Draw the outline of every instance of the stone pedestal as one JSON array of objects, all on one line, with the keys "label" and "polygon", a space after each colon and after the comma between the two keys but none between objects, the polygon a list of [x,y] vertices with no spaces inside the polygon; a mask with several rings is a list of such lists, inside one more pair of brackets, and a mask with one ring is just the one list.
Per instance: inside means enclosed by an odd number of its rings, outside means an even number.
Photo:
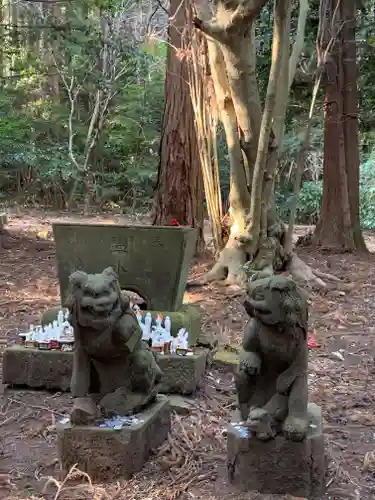
[{"label": "stone pedestal", "polygon": [[159,366],[163,372],[163,377],[157,392],[165,393],[188,394],[194,393],[200,385],[204,376],[205,372],[208,351],[204,349],[196,350],[196,354],[189,356],[167,355],[160,355],[158,361]]},{"label": "stone pedestal", "polygon": [[134,425],[117,430],[113,429],[87,426],[73,426],[69,423],[65,424],[60,423],[56,424],[58,451],[63,472],[66,474],[75,463],[79,469],[87,473],[93,481],[105,482],[120,478],[128,479],[135,473],[140,471],[150,456],[152,451],[157,449],[167,438],[171,428],[170,411],[170,406],[166,396],[159,395],[155,403],[136,416],[141,421]]},{"label": "stone pedestal", "polygon": [[73,363],[73,356],[72,352],[54,351],[42,351],[35,349],[27,348],[17,345],[6,348],[3,357],[3,373],[2,378],[3,384],[7,384],[14,387],[29,387],[33,389],[45,389],[62,391],[64,392],[69,390]]},{"label": "stone pedestal", "polygon": [[236,428],[234,422],[229,424],[227,444],[229,481],[243,491],[253,490],[265,494],[289,494],[293,496],[311,499],[320,499],[324,489],[324,475],[325,471],[324,444],[321,409],[316,404],[309,403],[310,429],[306,439],[300,443],[287,440],[281,435],[268,442],[262,442],[254,438],[248,437],[242,428]]},{"label": "stone pedestal", "polygon": [[[7,348],[4,352],[3,361],[3,383],[14,387],[23,386],[34,388],[63,391],[69,391],[73,360],[73,353],[60,351],[46,351],[28,348],[16,345]],[[205,373],[207,350],[202,349],[192,356],[160,355],[158,363],[164,375],[158,392],[169,393],[191,394],[197,389]]]}]

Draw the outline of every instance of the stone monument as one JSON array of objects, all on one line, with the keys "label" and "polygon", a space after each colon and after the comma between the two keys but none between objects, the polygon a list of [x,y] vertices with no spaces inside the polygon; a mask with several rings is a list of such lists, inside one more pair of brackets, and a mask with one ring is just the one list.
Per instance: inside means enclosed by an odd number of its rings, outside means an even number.
[{"label": "stone monument", "polygon": [[[167,438],[170,427],[170,408],[166,398],[157,395],[157,386],[163,377],[154,354],[142,340],[142,333],[136,317],[121,292],[115,271],[107,267],[102,273],[90,274],[80,271],[72,272],[66,303],[70,313],[70,322],[73,326],[75,347],[73,354],[73,370],[71,382],[71,390],[74,402],[69,421],[61,422],[57,425],[58,444],[63,471],[67,471],[75,463],[95,479],[104,480],[117,476],[128,477],[140,469],[154,447],[158,446]],[[116,429],[100,426],[104,418],[135,416],[137,421],[127,420],[127,426]],[[152,434],[154,439],[149,439]]]},{"label": "stone monument", "polygon": [[62,301],[64,301],[69,284],[69,277],[72,272],[81,269],[91,273],[98,273],[107,266],[112,266],[117,273],[120,287],[137,293],[144,299],[149,311],[179,311],[182,307],[190,263],[194,255],[197,235],[196,230],[189,227],[94,224],[68,223],[53,223],[53,231],[56,247],[57,268]]},{"label": "stone monument", "polygon": [[240,357],[238,369],[235,374],[235,382],[238,399],[238,422],[231,422],[228,431],[228,469],[230,482],[245,490],[256,490],[262,493],[287,494],[299,497],[312,498],[320,497],[323,491],[324,469],[324,443],[320,408],[308,402],[308,384],[307,380],[308,358],[307,336],[308,320],[308,305],[303,293],[292,279],[258,271],[249,282],[247,299],[244,304],[246,311],[251,318],[246,327]]},{"label": "stone monument", "polygon": [[202,335],[201,326],[201,315],[196,308],[183,302],[190,264],[194,255],[197,236],[197,229],[185,227],[138,225],[63,223],[53,223],[53,231],[56,248],[57,271],[59,280],[62,305],[65,299],[69,276],[73,271],[82,269],[90,273],[97,273],[109,265],[116,270],[121,289],[137,293],[144,299],[147,309],[153,315],[160,312],[163,316],[170,316],[176,334],[179,328],[184,327],[189,331],[189,345],[195,345]]}]

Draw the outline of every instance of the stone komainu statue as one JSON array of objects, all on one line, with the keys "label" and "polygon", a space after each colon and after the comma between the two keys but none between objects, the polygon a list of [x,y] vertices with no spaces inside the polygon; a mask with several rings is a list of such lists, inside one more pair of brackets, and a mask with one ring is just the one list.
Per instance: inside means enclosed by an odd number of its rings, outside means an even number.
[{"label": "stone komainu statue", "polygon": [[308,320],[308,305],[303,293],[292,279],[286,277],[257,272],[249,282],[247,300],[243,303],[250,318],[245,331],[238,370],[235,376],[235,381],[241,418],[259,439],[267,440],[275,437],[282,430],[288,439],[300,441],[306,437],[308,426],[307,408],[308,404],[308,385],[307,380],[308,358],[307,336]]},{"label": "stone komainu statue", "polygon": [[142,333],[135,315],[130,306],[129,301],[121,292],[115,271],[109,267],[99,274],[88,274],[79,270],[70,275],[70,285],[66,304],[70,312],[70,321],[74,329],[75,348],[73,356],[73,370],[71,382],[71,390],[74,402],[71,418],[72,423],[79,424],[91,423],[98,415],[96,401],[107,416],[111,414],[129,415],[140,410],[156,397],[156,386],[161,379],[162,373],[157,363],[154,354],[142,340]]}]

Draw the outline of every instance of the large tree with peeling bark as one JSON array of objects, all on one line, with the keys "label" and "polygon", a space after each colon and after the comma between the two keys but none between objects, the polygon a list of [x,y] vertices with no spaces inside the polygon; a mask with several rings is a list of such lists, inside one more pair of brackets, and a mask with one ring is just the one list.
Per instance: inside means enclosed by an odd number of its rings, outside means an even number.
[{"label": "large tree with peeling bark", "polygon": [[180,224],[198,228],[199,234],[197,246],[198,251],[202,248],[203,238],[203,182],[200,167],[200,160],[194,124],[194,114],[189,90],[187,61],[185,50],[186,38],[189,32],[186,28],[188,11],[191,7],[190,0],[171,0],[170,6],[169,37],[165,86],[165,103],[160,146],[160,159],[157,184],[155,191],[154,217],[153,224],[158,225],[170,225],[174,218]]},{"label": "large tree with peeling bark", "polygon": [[360,226],[359,207],[359,173],[358,108],[356,42],[355,34],[356,16],[356,2],[352,0],[321,0],[320,15],[320,27],[318,37],[317,50],[319,57],[325,51],[328,44],[333,41],[329,56],[325,62],[322,78],[325,90],[324,119],[323,195],[320,218],[316,228],[314,238],[317,245],[332,249],[349,251],[366,249]]},{"label": "large tree with peeling bark", "polygon": [[305,26],[308,10],[308,0],[300,0],[297,36],[291,47],[290,34],[292,0],[275,0],[272,57],[268,86],[263,111],[261,106],[256,75],[255,22],[267,0],[218,0],[215,4],[215,12],[210,12],[207,4],[198,7],[198,16],[194,21],[195,26],[206,35],[212,76],[221,120],[226,134],[230,164],[231,183],[230,194],[230,206],[231,228],[229,238],[216,263],[206,278],[210,280],[224,279],[242,284],[247,281],[247,270],[281,271],[288,268],[295,278],[322,285],[320,278],[291,251],[287,243],[285,227],[277,216],[274,197],[274,181],[284,133],[288,96],[304,41]]}]

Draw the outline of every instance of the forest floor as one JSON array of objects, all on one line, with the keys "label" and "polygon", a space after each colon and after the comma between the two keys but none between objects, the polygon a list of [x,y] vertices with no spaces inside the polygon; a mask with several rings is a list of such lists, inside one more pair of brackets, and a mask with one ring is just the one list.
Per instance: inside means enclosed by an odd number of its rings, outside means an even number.
[{"label": "forest floor", "polygon": [[[205,384],[196,396],[194,410],[188,416],[174,416],[171,438],[161,453],[148,463],[142,472],[131,480],[108,485],[91,485],[85,476],[62,485],[56,448],[55,421],[70,410],[71,398],[67,394],[30,391],[3,390],[0,419],[1,434],[0,447],[0,498],[21,499],[170,500],[174,499],[235,500],[253,499],[266,500],[284,498],[270,495],[242,495],[234,492],[226,482],[225,459],[225,426],[229,419],[234,400],[233,375],[214,364],[207,373]],[[323,408],[326,449],[328,464],[326,482],[328,486],[325,498],[333,500],[352,499],[373,499],[375,494],[375,309],[373,305],[375,294],[375,253],[365,256],[324,254],[301,249],[300,256],[315,268],[334,274],[343,280],[323,292],[311,294],[310,332],[321,346],[310,351],[309,378],[311,400]],[[10,217],[7,236],[3,239],[4,247],[0,252],[0,339],[3,347],[17,337],[18,331],[38,322],[44,310],[59,303],[58,283],[56,278],[54,245],[51,232],[51,222],[60,218],[68,219],[66,215],[27,212]],[[217,285],[209,285],[186,294],[186,299],[200,307],[204,317],[205,328],[216,334],[221,343],[238,344],[247,318],[242,307],[243,293],[236,288]],[[196,279],[211,263],[206,260],[194,264],[190,277]],[[85,219],[112,223],[120,221],[122,217],[100,216]],[[375,234],[365,233],[369,251],[375,252]],[[344,360],[337,359],[333,353],[341,349]],[[308,228],[298,227],[297,234],[303,234]],[[135,222],[148,222],[141,218]]]}]

